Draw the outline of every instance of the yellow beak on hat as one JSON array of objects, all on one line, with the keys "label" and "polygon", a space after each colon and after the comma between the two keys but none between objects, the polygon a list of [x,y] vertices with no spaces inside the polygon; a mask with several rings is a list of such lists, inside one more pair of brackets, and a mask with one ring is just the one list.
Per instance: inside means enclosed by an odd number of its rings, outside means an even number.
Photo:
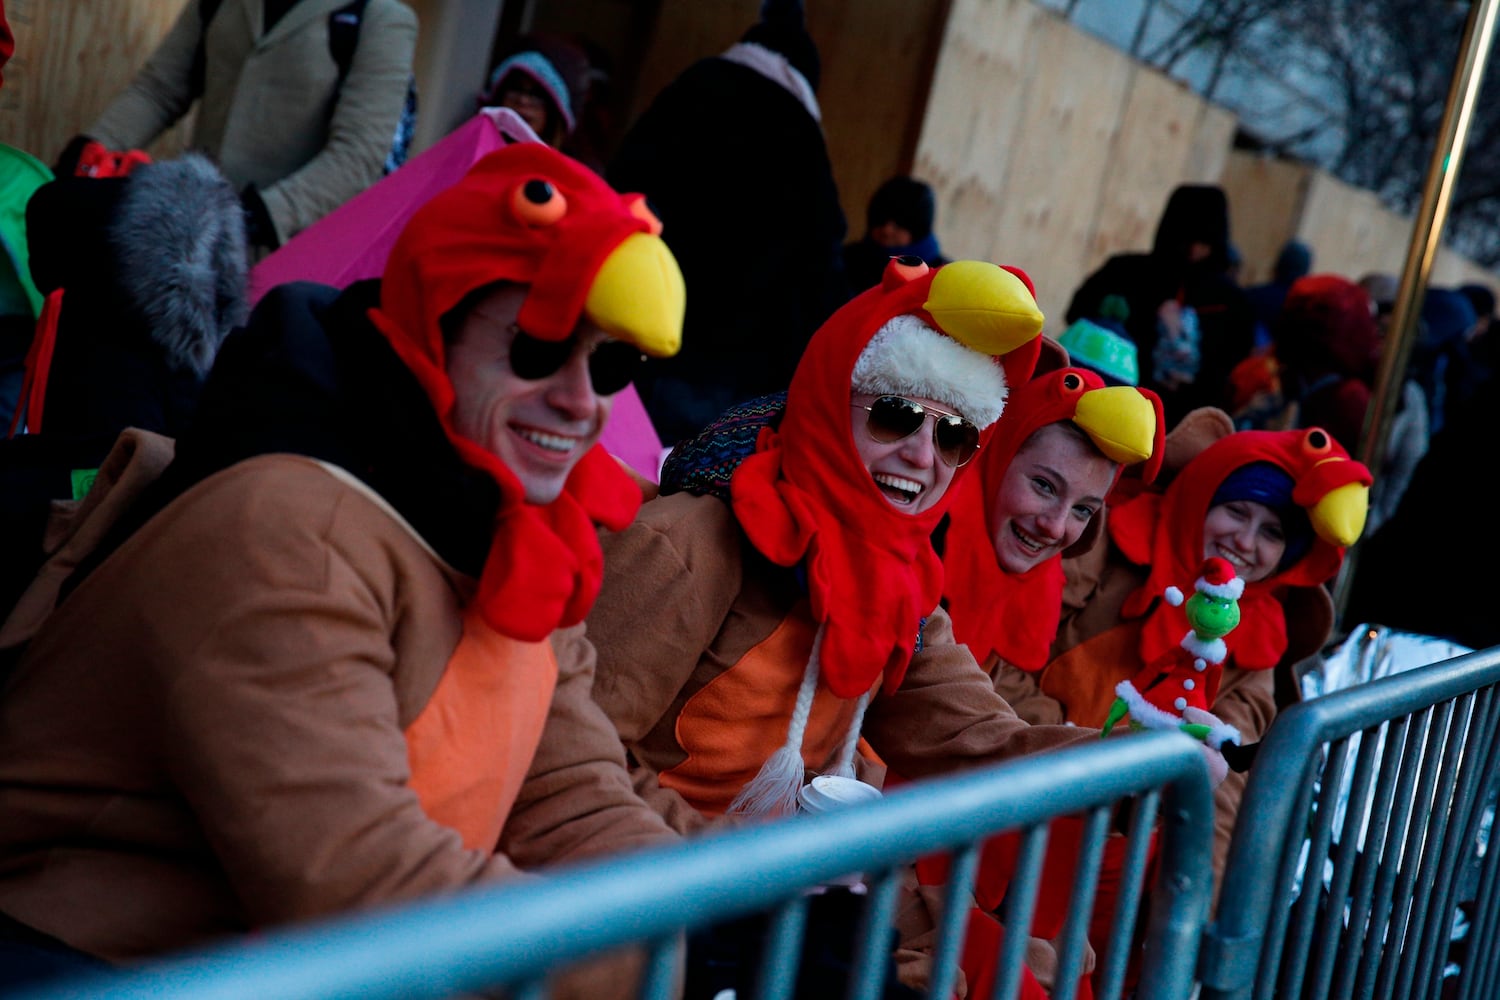
[{"label": "yellow beak on hat", "polygon": [[1360,536],[1366,521],[1368,506],[1369,487],[1357,482],[1351,482],[1328,492],[1309,510],[1309,519],[1316,534],[1329,543],[1345,547],[1352,545]]},{"label": "yellow beak on hat", "polygon": [[671,357],[680,349],[685,306],[685,283],[678,264],[664,242],[658,236],[637,232],[631,234],[610,253],[597,273],[585,301],[584,313],[610,336],[637,346],[643,353],[656,357]]},{"label": "yellow beak on hat", "polygon": [[1088,391],[1079,397],[1073,419],[1108,458],[1120,464],[1133,464],[1151,458],[1156,434],[1156,412],[1150,401],[1132,386],[1111,386]]},{"label": "yellow beak on hat", "polygon": [[928,298],[923,307],[944,332],[969,348],[991,356],[1005,355],[1041,333],[1044,318],[1026,285],[1015,275],[993,263],[961,259],[937,269],[928,291]]}]

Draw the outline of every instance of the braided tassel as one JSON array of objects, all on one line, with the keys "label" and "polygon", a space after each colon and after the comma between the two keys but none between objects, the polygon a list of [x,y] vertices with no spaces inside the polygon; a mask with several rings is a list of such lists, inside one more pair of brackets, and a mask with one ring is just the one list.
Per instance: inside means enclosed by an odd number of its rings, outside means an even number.
[{"label": "braided tassel", "polygon": [[843,744],[835,766],[831,773],[840,777],[856,778],[853,762],[862,729],[862,721],[870,699],[870,693],[866,692],[858,701],[855,714],[845,735]]},{"label": "braided tassel", "polygon": [[802,756],[802,745],[821,671],[819,654],[824,628],[820,625],[798,693],[785,744],[770,756],[755,777],[739,793],[728,807],[728,813],[757,817],[775,817],[795,814],[798,809],[798,795],[804,782],[804,762]]}]

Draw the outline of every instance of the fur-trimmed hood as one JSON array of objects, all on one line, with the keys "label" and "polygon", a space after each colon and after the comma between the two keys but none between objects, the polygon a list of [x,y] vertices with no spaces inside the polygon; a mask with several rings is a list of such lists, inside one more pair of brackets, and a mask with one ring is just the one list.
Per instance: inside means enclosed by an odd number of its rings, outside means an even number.
[{"label": "fur-trimmed hood", "polygon": [[205,375],[227,333],[248,318],[248,262],[243,213],[236,192],[208,157],[190,153],[178,158],[141,165],[124,178],[60,178],[40,187],[27,206],[27,231],[33,280],[44,294],[59,288],[72,293],[71,303],[84,299],[115,304],[158,346],[169,369]]}]

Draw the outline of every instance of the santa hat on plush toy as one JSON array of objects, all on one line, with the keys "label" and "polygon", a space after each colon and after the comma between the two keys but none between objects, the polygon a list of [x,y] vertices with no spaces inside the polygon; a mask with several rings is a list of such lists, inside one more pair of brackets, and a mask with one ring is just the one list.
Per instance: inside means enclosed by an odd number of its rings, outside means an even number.
[{"label": "santa hat on plush toy", "polygon": [[1237,577],[1232,566],[1227,560],[1217,557],[1211,557],[1205,560],[1200,570],[1200,576],[1195,582],[1195,591],[1225,600],[1237,600],[1243,595],[1245,583],[1243,579]]}]

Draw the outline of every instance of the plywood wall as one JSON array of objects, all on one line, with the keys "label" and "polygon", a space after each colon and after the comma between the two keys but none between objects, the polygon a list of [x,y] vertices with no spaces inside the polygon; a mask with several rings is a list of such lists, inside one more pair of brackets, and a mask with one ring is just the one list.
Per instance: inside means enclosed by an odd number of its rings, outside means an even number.
[{"label": "plywood wall", "polygon": [[1016,257],[998,229],[1026,107],[1031,59],[1024,43],[1037,8],[1028,2],[1005,0],[991,5],[955,2],[947,23],[917,147],[914,174],[933,184],[937,197],[936,233],[948,255],[1004,261],[1031,268]]},{"label": "plywood wall", "polygon": [[868,200],[878,186],[893,175],[909,171],[925,110],[928,83],[941,43],[947,4],[941,0],[846,0],[840,4],[819,0],[809,3],[809,30],[820,49],[823,79],[819,90],[830,156],[852,238],[863,235]]},{"label": "plywood wall", "polygon": [[[4,85],[0,92],[0,141],[18,147],[50,163],[70,137],[86,128],[142,65],[184,7],[187,0],[6,0],[6,16],[15,34],[16,54],[4,71]],[[159,157],[171,155],[184,147],[190,119],[164,136],[150,150]]]},{"label": "plywood wall", "polygon": [[948,253],[1022,265],[1034,278],[1049,332],[1058,333],[1073,289],[1110,254],[1149,247],[1161,211],[1175,184],[1219,179],[1235,128],[1232,114],[1204,103],[1175,81],[1140,67],[1128,56],[1081,32],[1029,0],[957,0],[952,5],[917,149],[916,173],[933,183],[939,194],[938,234]]},{"label": "plywood wall", "polygon": [[[1245,258],[1245,282],[1263,281],[1282,242],[1296,235],[1314,247],[1316,268],[1356,276],[1372,270],[1401,271],[1411,227],[1368,195],[1302,166],[1271,163],[1231,151],[1235,117],[1072,26],[1031,0],[823,0],[809,4],[809,29],[822,54],[825,132],[851,235],[860,235],[867,198],[885,177],[907,170],[932,182],[938,196],[937,234],[948,254],[997,260],[1025,267],[1036,280],[1049,332],[1057,333],[1072,289],[1111,253],[1148,247],[1171,188],[1182,182],[1222,182],[1230,196],[1232,232]],[[4,0],[18,44],[0,92],[0,139],[51,161],[69,137],[87,126],[144,62],[188,0]],[[660,0],[651,36],[621,78],[635,81],[627,121],[688,64],[732,45],[757,15],[760,0]],[[1493,275],[1445,248],[1434,262],[1433,284],[1500,283]],[[561,3],[546,24],[550,30],[599,30],[605,19],[586,13],[599,5]],[[165,157],[184,148],[189,122],[158,140],[151,151]],[[417,0],[419,8],[445,1]]]},{"label": "plywood wall", "polygon": [[[1289,238],[1306,239],[1301,225],[1308,205],[1310,186],[1316,170],[1304,164],[1274,159],[1244,151],[1235,151],[1229,156],[1221,183],[1229,200],[1232,237],[1242,253],[1241,282],[1247,286],[1267,282],[1273,276],[1275,260]],[[1325,262],[1316,252],[1316,243],[1308,242],[1314,249],[1314,269],[1322,269]]]},{"label": "plywood wall", "polygon": [[1159,219],[1174,187],[1186,183],[1218,183],[1235,128],[1234,117],[1223,109],[1204,103],[1179,83],[1125,59],[1128,70],[1127,98],[1107,156],[1109,165],[1103,176],[1099,215],[1082,265],[1085,276],[1112,254],[1149,248],[1153,243]]},{"label": "plywood wall", "polygon": [[[1270,161],[1232,150],[1236,118],[1225,109],[1207,103],[1175,80],[1144,67],[1028,0],[953,0],[918,144],[915,172],[935,185],[939,200],[938,234],[947,253],[1017,264],[1027,269],[1036,283],[1049,334],[1060,333],[1067,304],[1079,283],[1113,253],[1150,248],[1161,212],[1173,188],[1182,183],[1218,183],[1225,188],[1231,208],[1231,233],[1245,260],[1244,283],[1266,281],[1283,242],[1297,236],[1315,248],[1315,267],[1356,277],[1370,270],[1401,271],[1411,225],[1380,205],[1373,195],[1350,188],[1304,165]],[[1432,284],[1477,280],[1496,285],[1496,277],[1445,247],[1434,266]]]},{"label": "plywood wall", "polygon": [[[1314,270],[1357,278],[1373,271],[1401,275],[1414,229],[1412,220],[1388,210],[1369,192],[1352,187],[1319,171],[1308,173],[1306,206],[1295,228],[1295,235],[1314,249]],[[1500,289],[1500,278],[1445,245],[1439,248],[1428,283],[1434,286],[1453,286],[1470,282],[1479,282]]]}]

